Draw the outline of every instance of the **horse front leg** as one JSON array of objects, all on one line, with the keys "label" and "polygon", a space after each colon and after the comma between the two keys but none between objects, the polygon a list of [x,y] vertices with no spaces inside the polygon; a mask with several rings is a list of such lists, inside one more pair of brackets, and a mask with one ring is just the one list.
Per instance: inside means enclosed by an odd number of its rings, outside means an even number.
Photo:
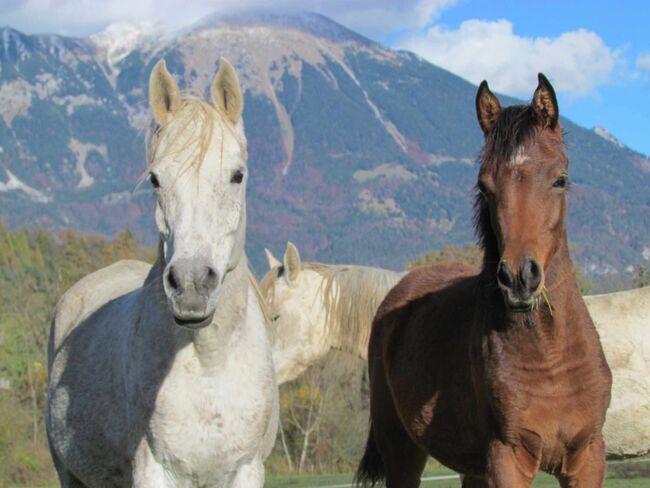
[{"label": "horse front leg", "polygon": [[605,445],[602,437],[598,437],[583,449],[573,453],[565,455],[562,465],[561,473],[558,477],[560,484],[563,488],[597,488],[602,487],[604,482],[606,462]]},{"label": "horse front leg", "polygon": [[262,488],[264,484],[264,467],[263,462],[259,456],[256,456],[251,462],[240,466],[231,485],[231,488]]},{"label": "horse front leg", "polygon": [[179,485],[172,479],[161,464],[155,459],[147,442],[143,439],[138,448],[135,455],[133,471],[133,488],[171,488]]},{"label": "horse front leg", "polygon": [[[499,441],[495,441],[491,443],[488,453],[487,469],[484,486],[491,488],[526,488],[530,487],[533,480],[539,469],[539,456],[533,455],[523,447],[507,445]],[[483,486],[479,484],[470,486]]]}]

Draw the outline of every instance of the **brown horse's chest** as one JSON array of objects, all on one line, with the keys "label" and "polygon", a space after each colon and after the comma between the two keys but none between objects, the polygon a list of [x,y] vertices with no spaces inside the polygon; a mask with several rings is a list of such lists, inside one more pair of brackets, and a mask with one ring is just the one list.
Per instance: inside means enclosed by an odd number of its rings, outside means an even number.
[{"label": "brown horse's chest", "polygon": [[592,433],[599,432],[604,419],[602,415],[606,407],[606,384],[599,369],[581,347],[575,345],[544,355],[532,348],[502,349],[499,355],[489,358],[488,395],[497,424],[497,433],[510,443],[516,445],[524,443],[536,453],[541,463],[551,465],[558,463],[567,452],[580,448],[590,440]]}]

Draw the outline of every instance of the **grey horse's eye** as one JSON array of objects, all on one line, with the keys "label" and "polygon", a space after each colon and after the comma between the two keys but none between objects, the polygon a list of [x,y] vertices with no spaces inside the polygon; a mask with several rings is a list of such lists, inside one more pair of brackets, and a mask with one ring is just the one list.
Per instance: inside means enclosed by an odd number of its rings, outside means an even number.
[{"label": "grey horse's eye", "polygon": [[240,184],[243,180],[243,176],[244,178],[243,172],[239,170],[236,170],[233,174],[231,178],[231,183]]},{"label": "grey horse's eye", "polygon": [[154,189],[157,189],[161,186],[157,177],[154,173],[150,173],[149,178],[150,181]]},{"label": "grey horse's eye", "polygon": [[281,315],[275,315],[272,317],[272,321],[274,322],[278,320],[280,316]]}]

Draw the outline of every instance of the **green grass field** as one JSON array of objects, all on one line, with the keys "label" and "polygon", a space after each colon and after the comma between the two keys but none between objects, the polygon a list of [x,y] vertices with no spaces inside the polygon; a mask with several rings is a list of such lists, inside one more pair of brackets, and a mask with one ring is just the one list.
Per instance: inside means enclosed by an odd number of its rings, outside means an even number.
[{"label": "green grass field", "polygon": [[[351,475],[333,475],[329,476],[307,475],[302,476],[278,477],[270,477],[265,485],[266,488],[298,488],[338,486],[351,483]],[[606,479],[605,488],[650,488],[650,478],[637,479]],[[460,488],[461,485],[459,480],[445,480],[443,481],[424,481],[420,484],[422,488]],[[555,478],[545,474],[541,474],[532,485],[537,488],[550,487],[558,487],[559,485]]]},{"label": "green grass field", "polygon": [[[650,488],[650,458],[608,462],[608,477],[605,483],[605,488]],[[343,487],[350,484],[352,480],[352,474],[335,474],[331,475],[302,475],[280,476],[268,476],[264,488],[310,488]],[[460,482],[457,478],[450,480],[440,480],[424,481],[420,484],[422,488],[460,488]],[[533,483],[534,488],[559,487],[558,482],[551,476],[541,472]],[[454,475],[455,473],[445,468],[426,469],[423,477]],[[38,488],[58,488],[55,486]]]},{"label": "green grass field", "polygon": [[[352,475],[331,475],[269,476],[264,488],[315,488],[346,485],[351,483]],[[608,468],[609,474],[605,484],[605,488],[650,488],[650,477],[639,478],[634,477],[628,478],[618,477],[620,473],[620,467],[629,463],[610,463]],[[424,481],[420,484],[422,488],[461,488],[460,480],[446,480]],[[553,477],[542,472],[534,481],[533,488],[559,487],[557,480]],[[455,473],[444,468],[432,470],[427,470],[422,477],[451,475]],[[647,462],[640,460],[633,460],[628,464],[643,465],[650,468],[650,458]]]}]

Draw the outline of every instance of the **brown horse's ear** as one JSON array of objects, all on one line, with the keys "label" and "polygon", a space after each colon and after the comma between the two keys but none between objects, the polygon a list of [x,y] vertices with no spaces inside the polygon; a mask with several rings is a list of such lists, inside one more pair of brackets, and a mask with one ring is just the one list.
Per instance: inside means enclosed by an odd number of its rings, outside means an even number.
[{"label": "brown horse's ear", "polygon": [[269,267],[270,271],[271,270],[275,268],[279,268],[282,264],[272,253],[268,248],[264,248],[265,253]]},{"label": "brown horse's ear", "polygon": [[211,85],[211,93],[213,105],[225,115],[235,125],[240,119],[243,111],[244,101],[241,91],[240,84],[235,69],[229,61],[222,57],[220,60],[220,68]]},{"label": "brown horse's ear", "polygon": [[497,98],[490,90],[487,81],[481,81],[476,98],[476,110],[479,124],[485,135],[489,132],[498,118],[501,111],[501,107]]},{"label": "brown horse's ear", "polygon": [[175,81],[168,71],[164,59],[160,59],[154,67],[151,73],[149,83],[149,102],[156,122],[160,125],[165,125],[171,118],[173,114],[180,108],[181,102],[181,98],[180,91]]},{"label": "brown horse's ear", "polygon": [[532,105],[540,120],[543,122],[544,126],[553,129],[557,126],[559,115],[558,105],[556,95],[554,90],[547,78],[542,73],[538,73],[538,86],[533,96]]},{"label": "brown horse's ear", "polygon": [[285,274],[287,281],[291,284],[295,283],[298,275],[302,268],[300,256],[298,250],[294,244],[288,241],[284,257],[284,262]]}]

